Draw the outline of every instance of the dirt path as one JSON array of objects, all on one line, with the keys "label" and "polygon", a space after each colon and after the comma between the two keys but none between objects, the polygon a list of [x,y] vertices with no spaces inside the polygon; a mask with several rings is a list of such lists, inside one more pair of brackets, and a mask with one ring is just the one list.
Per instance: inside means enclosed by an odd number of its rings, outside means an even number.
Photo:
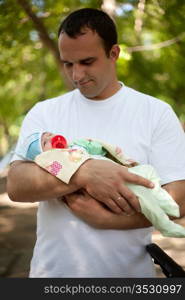
[{"label": "dirt path", "polygon": [[[10,201],[6,193],[1,193],[0,196],[0,277],[26,277],[28,276],[30,260],[32,256],[33,247],[35,242],[36,218],[37,204],[24,204],[14,203]],[[162,237],[159,233],[155,232],[153,235],[153,242],[156,242],[169,255],[178,263],[185,268],[185,238],[181,239],[173,238],[168,238]],[[157,266],[157,273],[158,277],[165,277],[161,270]],[[185,219],[182,219],[181,223],[185,226]]]}]

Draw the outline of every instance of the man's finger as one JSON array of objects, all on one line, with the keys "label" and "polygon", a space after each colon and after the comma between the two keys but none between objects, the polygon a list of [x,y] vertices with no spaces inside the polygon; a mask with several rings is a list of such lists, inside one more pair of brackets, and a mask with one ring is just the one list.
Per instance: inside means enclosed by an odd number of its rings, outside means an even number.
[{"label": "man's finger", "polygon": [[98,197],[98,199],[96,195],[92,195],[94,198],[95,199],[100,202],[101,202],[107,206],[105,207],[107,207],[113,212],[117,214],[118,214],[122,213],[122,209],[117,205],[115,201],[110,198],[106,197],[100,197],[102,198]]},{"label": "man's finger", "polygon": [[114,198],[114,200],[119,206],[122,210],[124,212],[129,215],[133,214],[134,213],[134,209],[133,208],[127,200],[127,199],[120,194],[118,194],[117,197]]},{"label": "man's finger", "polygon": [[110,198],[108,199],[105,200],[107,201],[101,201],[104,202],[105,205],[108,206],[111,211],[117,214],[118,214],[122,213],[122,209],[118,206],[120,205],[116,205],[118,204]]},{"label": "man's finger", "polygon": [[131,183],[147,187],[148,188],[154,188],[155,184],[154,186],[154,183],[147,179],[141,176],[134,174],[130,172],[130,174],[128,171],[128,175],[127,180],[130,184]]},{"label": "man's finger", "polygon": [[69,207],[73,207],[78,200],[77,201],[77,197],[79,199],[80,196],[78,194],[72,193],[68,195],[65,195],[65,201],[64,201]]},{"label": "man's finger", "polygon": [[119,191],[120,193],[133,209],[138,212],[141,212],[141,209],[138,197],[126,186],[124,184]]}]

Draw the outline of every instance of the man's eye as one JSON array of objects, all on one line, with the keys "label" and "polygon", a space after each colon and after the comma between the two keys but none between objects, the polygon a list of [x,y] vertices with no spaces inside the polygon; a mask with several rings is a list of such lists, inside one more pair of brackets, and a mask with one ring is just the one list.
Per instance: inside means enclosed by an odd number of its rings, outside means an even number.
[{"label": "man's eye", "polygon": [[64,66],[67,67],[71,67],[72,65],[72,63],[66,62],[64,62]]},{"label": "man's eye", "polygon": [[92,61],[87,61],[82,63],[84,64],[82,65],[90,65],[94,62]]}]

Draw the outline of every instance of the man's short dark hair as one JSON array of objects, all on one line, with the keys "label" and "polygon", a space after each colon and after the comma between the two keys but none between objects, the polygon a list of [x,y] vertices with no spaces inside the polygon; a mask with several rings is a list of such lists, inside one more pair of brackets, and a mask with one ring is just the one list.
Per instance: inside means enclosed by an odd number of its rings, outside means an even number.
[{"label": "man's short dark hair", "polygon": [[114,44],[117,44],[117,34],[116,27],[114,22],[109,15],[104,12],[101,10],[90,8],[82,8],[84,9],[77,10],[68,15],[61,24],[58,31],[58,36],[60,36],[61,32],[65,32],[66,34],[72,38],[76,38],[78,36],[82,34],[82,29],[87,28],[91,29],[91,30],[96,32],[101,38],[103,42],[104,48],[107,55],[108,56],[109,56],[110,50]]}]

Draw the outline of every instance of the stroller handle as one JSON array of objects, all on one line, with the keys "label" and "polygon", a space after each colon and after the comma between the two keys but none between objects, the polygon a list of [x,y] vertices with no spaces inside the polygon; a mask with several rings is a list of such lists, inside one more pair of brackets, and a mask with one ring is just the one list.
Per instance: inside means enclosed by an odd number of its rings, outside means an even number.
[{"label": "stroller handle", "polygon": [[185,277],[185,272],[182,267],[178,264],[169,256],[156,244],[154,243],[152,243],[145,246],[147,251],[154,260],[154,263],[160,265],[161,268],[166,277]]}]

